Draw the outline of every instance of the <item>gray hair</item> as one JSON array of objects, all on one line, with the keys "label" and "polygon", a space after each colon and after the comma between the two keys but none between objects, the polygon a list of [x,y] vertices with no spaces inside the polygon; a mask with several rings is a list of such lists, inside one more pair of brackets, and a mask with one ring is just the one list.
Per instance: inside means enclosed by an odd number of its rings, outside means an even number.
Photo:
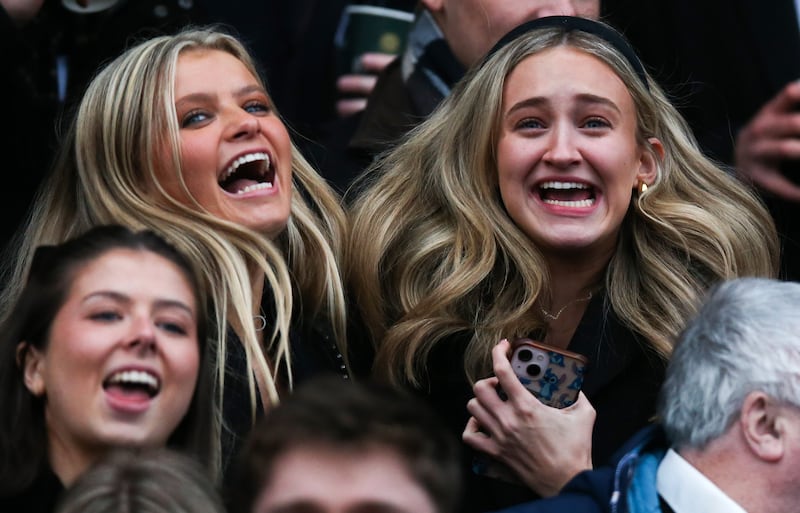
[{"label": "gray hair", "polygon": [[800,283],[758,278],[741,278],[725,282],[713,289],[705,304],[683,332],[673,353],[662,390],[659,408],[665,430],[674,446],[701,449],[712,440],[721,435],[735,422],[745,398],[751,392],[760,391],[781,402],[800,407],[800,287]]}]

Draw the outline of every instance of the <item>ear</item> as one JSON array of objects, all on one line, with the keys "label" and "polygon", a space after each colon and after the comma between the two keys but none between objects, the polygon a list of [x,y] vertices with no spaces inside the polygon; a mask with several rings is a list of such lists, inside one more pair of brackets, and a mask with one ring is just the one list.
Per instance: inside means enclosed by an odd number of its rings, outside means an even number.
[{"label": "ear", "polygon": [[43,375],[45,364],[44,354],[34,347],[23,341],[17,345],[17,359],[18,363],[22,368],[24,376],[24,382],[27,389],[35,396],[39,397],[43,396],[46,390],[45,381]]},{"label": "ear", "polygon": [[739,421],[742,431],[742,435],[746,444],[754,455],[765,462],[775,462],[781,459],[784,453],[784,446],[786,438],[786,420],[783,413],[783,408],[767,395],[762,392],[752,392],[746,396],[740,412]]},{"label": "ear", "polygon": [[650,186],[655,182],[658,172],[658,164],[663,160],[665,152],[663,145],[659,139],[652,137],[647,140],[649,147],[644,149],[640,158],[640,165],[633,184],[632,188],[637,189],[642,182]]}]

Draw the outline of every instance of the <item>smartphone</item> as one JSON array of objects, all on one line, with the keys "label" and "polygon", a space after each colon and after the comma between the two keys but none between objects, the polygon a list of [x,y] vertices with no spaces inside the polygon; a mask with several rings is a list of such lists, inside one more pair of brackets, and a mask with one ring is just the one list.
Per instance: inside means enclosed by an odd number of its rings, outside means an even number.
[{"label": "smartphone", "polygon": [[588,359],[584,356],[574,352],[552,347],[528,338],[521,338],[512,342],[511,366],[522,384],[536,397],[545,404],[557,408],[564,408],[574,403],[577,399],[588,365]]}]

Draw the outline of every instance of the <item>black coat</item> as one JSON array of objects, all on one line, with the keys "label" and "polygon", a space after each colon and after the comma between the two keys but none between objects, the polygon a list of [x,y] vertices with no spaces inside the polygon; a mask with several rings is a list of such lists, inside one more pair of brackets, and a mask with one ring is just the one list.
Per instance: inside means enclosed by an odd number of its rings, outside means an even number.
[{"label": "black coat", "polygon": [[[637,336],[624,327],[607,305],[603,294],[598,294],[590,303],[567,349],[585,355],[590,361],[582,389],[597,412],[592,441],[593,462],[597,466],[607,464],[614,453],[636,432],[650,423],[655,414],[657,394],[664,377],[665,362],[654,354]],[[475,453],[460,440],[469,415],[465,405],[474,396],[464,369],[464,353],[468,336],[451,338],[439,344],[433,349],[428,365],[429,381],[420,393],[442,417],[446,425],[462,446],[464,487],[465,493],[460,511],[464,513],[477,513],[495,510],[539,498],[536,494],[525,487],[478,475],[472,471]]]},{"label": "black coat", "polygon": [[40,471],[35,480],[27,489],[13,496],[0,497],[0,513],[51,513],[56,510],[57,503],[65,489],[59,478],[55,475],[49,465],[45,465]]}]

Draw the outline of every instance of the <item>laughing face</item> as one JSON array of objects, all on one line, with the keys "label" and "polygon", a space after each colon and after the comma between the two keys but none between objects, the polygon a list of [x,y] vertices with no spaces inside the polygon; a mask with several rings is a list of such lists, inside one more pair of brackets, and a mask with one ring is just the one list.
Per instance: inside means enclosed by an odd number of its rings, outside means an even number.
[{"label": "laughing face", "polygon": [[88,461],[116,446],[163,447],[188,410],[198,378],[199,356],[196,301],[191,286],[180,268],[165,258],[150,252],[114,248],[78,270],[63,304],[52,322],[46,347],[43,351],[32,349],[25,362],[25,385],[35,395],[44,398],[50,461],[69,461],[73,466]]},{"label": "laughing face", "polygon": [[[180,129],[182,177],[191,195],[203,208],[223,219],[243,225],[273,238],[285,228],[291,209],[291,144],[287,130],[273,109],[269,96],[246,66],[231,54],[216,50],[190,50],[181,54],[177,63],[175,89],[176,107]],[[178,177],[167,171],[159,171],[159,179],[169,194],[188,205],[193,203],[182,191]]]},{"label": "laughing face", "polygon": [[[625,85],[612,69],[597,58],[570,47],[559,46],[526,58],[508,76],[504,91],[501,134],[497,150],[498,179],[501,196],[510,217],[545,254],[560,255],[580,254],[607,260],[613,253],[619,232],[639,179],[652,184],[657,170],[654,156],[638,143],[635,104]],[[659,140],[652,139],[648,142],[660,152]]]}]

